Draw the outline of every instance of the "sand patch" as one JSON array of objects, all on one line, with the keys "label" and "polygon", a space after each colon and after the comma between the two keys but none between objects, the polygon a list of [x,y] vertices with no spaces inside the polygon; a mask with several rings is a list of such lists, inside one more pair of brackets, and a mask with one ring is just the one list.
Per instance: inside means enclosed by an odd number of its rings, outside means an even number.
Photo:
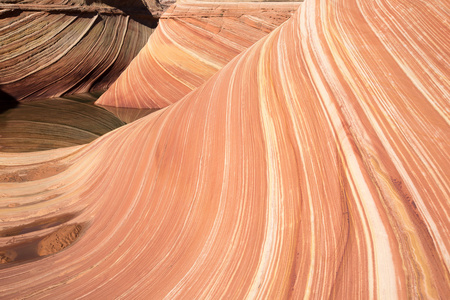
[{"label": "sand patch", "polygon": [[73,224],[65,226],[60,228],[39,242],[37,249],[38,256],[43,256],[59,252],[74,242],[79,236],[82,230],[82,226],[78,224]]},{"label": "sand patch", "polygon": [[16,259],[18,253],[13,250],[9,249],[10,250],[6,250],[0,251],[0,264],[2,264],[12,262]]}]

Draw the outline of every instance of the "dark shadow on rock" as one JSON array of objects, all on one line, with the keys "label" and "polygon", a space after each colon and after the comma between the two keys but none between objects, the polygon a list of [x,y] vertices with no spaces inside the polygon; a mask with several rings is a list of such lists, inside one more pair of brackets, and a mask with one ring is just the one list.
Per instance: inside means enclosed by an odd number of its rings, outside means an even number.
[{"label": "dark shadow on rock", "polygon": [[[155,1],[155,7],[150,7],[144,4],[143,0],[130,0],[126,1],[120,0],[102,0],[100,2],[112,7],[119,9],[129,16],[133,20],[151,28],[155,28],[158,24],[158,19],[159,17],[155,14],[161,14],[162,11],[158,1]],[[85,0],[86,4],[91,5],[100,1],[96,0]],[[152,15],[152,9],[154,9],[155,16]]]},{"label": "dark shadow on rock", "polygon": [[21,11],[19,10],[11,10],[5,9],[0,11],[0,19],[3,19],[15,17],[19,16],[21,13]]},{"label": "dark shadow on rock", "polygon": [[0,113],[2,113],[10,109],[17,107],[19,104],[19,102],[12,96],[5,92],[0,89]]}]

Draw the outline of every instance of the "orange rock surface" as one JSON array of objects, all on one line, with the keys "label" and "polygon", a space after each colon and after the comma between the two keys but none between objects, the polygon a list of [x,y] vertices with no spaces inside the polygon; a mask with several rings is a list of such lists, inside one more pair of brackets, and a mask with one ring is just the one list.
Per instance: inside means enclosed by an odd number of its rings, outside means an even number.
[{"label": "orange rock surface", "polygon": [[[449,83],[449,1],[363,0],[306,0],[291,19],[234,59],[205,83],[176,103],[114,131],[87,145],[22,155],[0,154],[1,178],[22,177],[23,182],[0,182],[0,253],[3,264],[0,270],[0,295],[4,298],[46,298],[209,299],[228,298],[291,299],[312,298],[363,299],[450,298],[450,237]],[[47,256],[24,260],[41,240],[63,233],[63,228],[79,228],[76,234],[59,238],[73,243],[61,251]]]},{"label": "orange rock surface", "polygon": [[299,7],[300,3],[205,3],[196,2],[192,3],[178,3],[170,7],[160,19],[158,27],[145,46],[118,79],[96,103],[102,105],[109,106],[135,108],[163,108],[179,100],[184,96],[202,84],[233,58],[287,20]]}]

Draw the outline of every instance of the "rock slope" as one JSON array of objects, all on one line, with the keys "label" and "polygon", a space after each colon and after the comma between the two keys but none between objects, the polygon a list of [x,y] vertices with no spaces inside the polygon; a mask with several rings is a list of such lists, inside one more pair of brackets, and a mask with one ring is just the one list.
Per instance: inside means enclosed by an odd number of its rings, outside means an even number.
[{"label": "rock slope", "polygon": [[53,98],[23,103],[16,108],[0,114],[0,152],[32,152],[86,144],[94,140],[100,136],[125,124],[120,118],[93,103],[99,96],[88,94],[79,94],[76,96],[72,95],[64,98]]},{"label": "rock slope", "polygon": [[26,100],[106,89],[120,74],[144,45],[156,26],[161,10],[154,6],[155,17],[147,9],[149,1],[144,3],[139,0],[127,1],[126,5],[121,1],[62,0],[44,1],[13,1],[1,0],[0,5],[0,89],[18,100]]},{"label": "rock slope", "polygon": [[263,37],[289,18],[295,11],[301,3],[195,3],[177,3],[167,10],[160,20],[159,26],[146,45],[121,76],[96,103],[102,105],[119,107],[140,108],[163,108],[177,101],[203,83],[219,70],[234,57]]},{"label": "rock slope", "polygon": [[[205,83],[178,102],[104,136],[89,145],[18,156],[1,154],[1,219],[0,244],[4,269],[0,270],[0,295],[6,298],[90,297],[95,298],[242,299],[327,298],[348,299],[449,298],[450,237],[449,122],[449,54],[448,1],[364,0],[304,1],[294,17],[234,59]],[[50,249],[51,255],[42,256],[34,249]],[[5,182],[19,174],[24,182]]]}]

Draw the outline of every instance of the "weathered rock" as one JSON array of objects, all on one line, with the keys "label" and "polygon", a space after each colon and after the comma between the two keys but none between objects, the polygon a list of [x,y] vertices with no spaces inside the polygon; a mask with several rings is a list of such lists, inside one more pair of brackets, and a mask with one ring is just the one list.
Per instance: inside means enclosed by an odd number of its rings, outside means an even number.
[{"label": "weathered rock", "polygon": [[106,89],[120,74],[144,45],[155,28],[162,9],[155,4],[151,13],[141,0],[123,1],[113,0],[95,1],[87,0],[19,1],[1,0],[0,5],[0,89],[19,100],[25,100]]},{"label": "weathered rock", "polygon": [[202,84],[238,54],[243,51],[287,20],[297,9],[300,3],[214,3],[178,3],[174,5],[162,16],[158,27],[145,46],[121,76],[96,103],[102,105],[119,107],[140,108],[162,108],[175,102]]},{"label": "weathered rock", "polygon": [[89,94],[81,94],[59,98],[55,98],[45,99],[23,103],[16,108],[0,114],[0,152],[24,152],[39,151],[86,144],[94,140],[100,136],[125,124],[124,122],[113,114],[104,109],[97,106],[92,103],[99,97]]},{"label": "weathered rock", "polygon": [[[3,264],[0,274],[2,298],[66,298],[243,299],[296,299],[449,298],[450,232],[449,125],[449,31],[446,14],[450,7],[449,1],[403,1],[318,0],[304,2],[293,18],[238,56],[201,86],[174,104],[106,135],[86,146],[16,156],[0,154],[0,174],[40,167],[44,173],[35,181],[0,184],[0,225],[14,233],[15,226],[62,214],[73,215],[72,224],[88,224],[78,239],[67,249],[33,262]],[[0,248],[47,235],[50,228],[15,236],[0,237]],[[45,165],[67,166],[63,172],[45,174]]]}]

